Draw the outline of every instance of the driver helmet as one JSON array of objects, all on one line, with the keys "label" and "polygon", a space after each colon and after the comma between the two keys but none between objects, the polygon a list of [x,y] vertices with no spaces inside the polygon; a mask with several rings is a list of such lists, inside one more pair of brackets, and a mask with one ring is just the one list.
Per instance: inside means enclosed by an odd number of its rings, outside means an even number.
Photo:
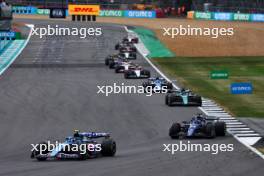
[{"label": "driver helmet", "polygon": [[198,120],[202,120],[203,118],[202,114],[200,112],[198,115],[197,113],[197,118]]},{"label": "driver helmet", "polygon": [[80,132],[79,130],[75,129],[74,132],[74,137],[80,137],[79,131]]},{"label": "driver helmet", "polygon": [[182,87],[181,92],[185,92],[186,90],[187,89],[183,88]]}]

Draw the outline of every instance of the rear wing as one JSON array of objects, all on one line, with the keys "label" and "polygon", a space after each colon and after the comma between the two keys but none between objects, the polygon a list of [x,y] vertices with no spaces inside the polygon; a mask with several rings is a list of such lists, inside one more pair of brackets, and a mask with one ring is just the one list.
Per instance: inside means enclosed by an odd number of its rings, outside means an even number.
[{"label": "rear wing", "polygon": [[219,117],[213,116],[207,116],[205,119],[209,121],[212,121],[219,120]]},{"label": "rear wing", "polygon": [[89,132],[82,132],[84,133],[80,133],[80,137],[81,136],[89,138],[97,138],[106,137],[110,137],[110,134],[108,133],[103,133]]}]

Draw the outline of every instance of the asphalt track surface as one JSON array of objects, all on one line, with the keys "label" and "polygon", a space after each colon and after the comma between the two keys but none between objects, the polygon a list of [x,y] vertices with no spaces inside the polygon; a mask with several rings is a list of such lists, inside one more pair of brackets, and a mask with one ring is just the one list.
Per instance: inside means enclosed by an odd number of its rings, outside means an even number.
[{"label": "asphalt track surface", "polygon": [[[234,152],[222,152],[214,156],[208,152],[177,152],[175,156],[163,151],[163,144],[178,143],[177,139],[172,141],[168,136],[168,129],[172,122],[189,119],[193,114],[199,112],[196,107],[178,107],[170,108],[164,105],[164,95],[156,95],[152,96],[120,94],[107,97],[103,95],[97,94],[97,85],[111,85],[124,82],[128,85],[140,85],[143,80],[124,80],[122,75],[116,74],[104,65],[105,56],[114,52],[114,44],[126,34],[122,26],[93,23],[82,24],[59,21],[55,23],[50,21],[35,21],[21,20],[41,26],[49,24],[58,24],[66,26],[82,26],[93,27],[100,26],[103,30],[103,35],[99,37],[91,37],[81,40],[77,37],[48,37],[43,39],[33,36],[25,49],[13,65],[0,78],[0,147],[0,176],[56,176],[63,175],[88,176],[101,176],[106,175],[117,176],[169,176],[173,175],[186,176],[198,175],[209,176],[259,176],[264,174],[263,160],[254,154],[230,136],[216,138],[215,140],[203,139],[192,140],[191,143],[227,144],[234,143]],[[83,161],[54,161],[40,162],[30,159],[30,143],[37,143],[46,139],[63,141],[65,136],[71,135],[73,129],[79,129],[85,131],[110,132],[117,142],[118,148],[116,156],[112,158],[100,158]],[[142,57],[136,61],[151,70],[153,77],[157,74],[149,67]]]}]

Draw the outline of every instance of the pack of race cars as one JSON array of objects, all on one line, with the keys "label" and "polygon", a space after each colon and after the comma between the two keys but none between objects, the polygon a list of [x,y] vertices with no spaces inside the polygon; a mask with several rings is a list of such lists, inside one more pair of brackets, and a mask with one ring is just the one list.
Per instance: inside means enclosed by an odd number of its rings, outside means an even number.
[{"label": "pack of race cars", "polygon": [[[136,78],[148,79],[142,83],[142,85],[146,91],[153,91],[153,89],[155,93],[166,93],[165,98],[165,104],[170,107],[175,106],[202,106],[202,97],[196,94],[189,90],[184,89],[178,90],[173,88],[173,83],[161,77],[151,78],[151,74],[149,70],[145,69],[137,64],[132,62],[137,59],[137,50],[134,44],[137,44],[139,40],[138,38],[131,38],[125,37],[122,41],[115,45],[115,49],[120,51],[115,55],[109,55],[105,60],[105,64],[111,69],[115,69],[115,73],[123,73],[125,79],[138,79]],[[204,117],[200,114],[192,118],[189,122],[177,123],[173,124],[169,131],[169,136],[174,139],[181,136],[190,137],[206,137],[225,136],[225,122],[221,122],[217,119],[207,118],[209,117]]]},{"label": "pack of race cars", "polygon": [[[146,92],[154,90],[155,93],[165,93],[165,104],[170,107],[175,106],[202,106],[202,97],[189,90],[183,89],[179,90],[174,88],[173,83],[161,77],[151,78],[151,74],[150,70],[145,69],[141,66],[133,62],[137,59],[137,49],[134,44],[139,42],[139,38],[133,38],[125,37],[122,41],[115,45],[115,50],[119,50],[118,54],[114,54],[110,55],[105,58],[105,65],[109,67],[109,69],[114,69],[116,74],[123,74],[125,79],[147,79],[142,84]],[[80,133],[78,131],[72,136],[67,137],[65,141],[51,151],[45,150],[40,153],[37,149],[41,149],[39,147],[34,149],[31,154],[31,159],[35,158],[39,161],[44,161],[48,159],[55,159],[60,160],[75,159],[82,160],[104,156],[114,156],[116,152],[116,142],[111,138],[109,133],[84,132]],[[213,117],[204,117],[201,113],[192,117],[190,121],[176,122],[169,128],[169,135],[172,139],[201,137],[204,138],[213,138],[217,136],[225,136],[226,132],[226,126],[225,122],[221,121],[217,118]],[[96,146],[100,145],[100,150],[88,150],[83,153],[79,150],[82,145],[88,146],[91,145]],[[47,142],[40,142],[38,146],[47,146]],[[67,150],[63,150],[63,146],[69,146]],[[73,150],[73,146],[77,146],[77,150]],[[97,140],[103,138],[100,142]]]}]

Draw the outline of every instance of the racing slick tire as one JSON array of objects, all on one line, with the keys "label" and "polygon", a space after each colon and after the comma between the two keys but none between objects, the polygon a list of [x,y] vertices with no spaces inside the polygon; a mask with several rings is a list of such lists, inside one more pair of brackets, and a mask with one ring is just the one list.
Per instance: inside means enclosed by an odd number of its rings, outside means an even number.
[{"label": "racing slick tire", "polygon": [[139,39],[138,38],[134,38],[133,40],[135,44],[139,43]]},{"label": "racing slick tire", "polygon": [[169,135],[171,138],[172,139],[178,139],[179,138],[179,134],[181,130],[181,125],[178,123],[173,123],[169,130]]},{"label": "racing slick tire", "polygon": [[215,130],[216,136],[225,136],[226,132],[226,123],[224,122],[216,122],[215,125]]},{"label": "racing slick tire", "polygon": [[210,122],[206,124],[205,129],[205,133],[208,138],[215,138],[216,134],[215,129],[215,127],[213,123]]},{"label": "racing slick tire", "polygon": [[108,66],[109,64],[109,59],[107,57],[105,60],[105,65]]},{"label": "racing slick tire", "polygon": [[138,50],[134,47],[131,49],[133,50],[131,51],[136,53],[137,51]]},{"label": "racing slick tire", "polygon": [[89,151],[87,150],[86,152],[82,154],[79,150],[79,158],[80,156],[79,160],[85,160],[89,158]]},{"label": "racing slick tire", "polygon": [[147,78],[150,78],[151,76],[150,71],[148,70],[144,70],[143,69],[142,74],[147,76]]},{"label": "racing slick tire", "polygon": [[167,89],[168,91],[173,89],[173,84],[171,83],[167,83]]},{"label": "racing slick tire", "polygon": [[173,100],[172,99],[174,98],[170,95],[168,95],[167,98],[167,105],[170,106],[175,106],[173,104]]},{"label": "racing slick tire", "polygon": [[102,148],[101,153],[103,156],[114,156],[116,152],[116,142],[112,139],[107,139],[103,140],[103,141],[101,145]]},{"label": "racing slick tire", "polygon": [[166,95],[165,98],[165,104],[168,105],[168,95]]},{"label": "racing slick tire", "polygon": [[131,74],[131,71],[127,71],[125,72],[124,73],[124,77],[125,79],[129,79]]},{"label": "racing slick tire", "polygon": [[202,98],[200,96],[196,96],[198,97],[195,97],[195,102],[197,102],[197,106],[202,106]]},{"label": "racing slick tire", "polygon": [[38,146],[37,147],[37,151],[34,150],[33,152],[32,150],[31,157],[32,158],[36,157],[37,160],[40,161],[44,161],[48,159],[44,157],[38,157],[36,156],[39,155],[41,150],[41,146],[47,146],[45,148],[47,149],[44,151],[42,151],[42,154],[47,154],[49,152],[48,149],[48,144],[45,142],[40,142]]},{"label": "racing slick tire", "polygon": [[115,46],[115,50],[119,50],[120,46],[120,44],[116,44]]},{"label": "racing slick tire", "polygon": [[120,73],[120,71],[121,67],[119,66],[118,65],[115,69],[115,73]]},{"label": "racing slick tire", "polygon": [[112,69],[113,69],[115,64],[113,60],[110,60],[109,63],[109,68]]}]

